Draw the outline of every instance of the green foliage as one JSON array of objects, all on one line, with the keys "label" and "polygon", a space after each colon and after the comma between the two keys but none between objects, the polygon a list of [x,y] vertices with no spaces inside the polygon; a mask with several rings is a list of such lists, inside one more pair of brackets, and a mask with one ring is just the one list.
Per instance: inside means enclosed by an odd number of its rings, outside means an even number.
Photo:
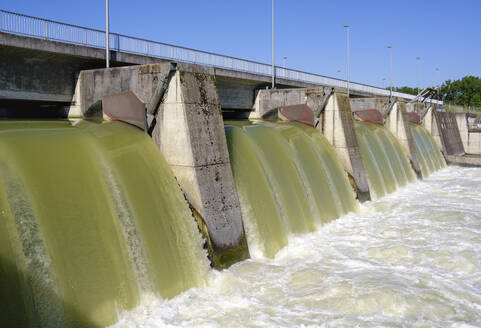
[{"label": "green foliage", "polygon": [[[408,86],[404,86],[400,87],[393,87],[393,91],[404,93],[408,94],[417,95],[419,92],[418,88],[412,88]],[[389,87],[385,89],[388,89],[389,91]]]},{"label": "green foliage", "polygon": [[445,81],[442,85],[440,89],[440,94],[441,98],[444,102],[456,105],[467,107],[481,107],[481,78],[473,76],[466,76],[461,79],[453,81],[449,80]]}]

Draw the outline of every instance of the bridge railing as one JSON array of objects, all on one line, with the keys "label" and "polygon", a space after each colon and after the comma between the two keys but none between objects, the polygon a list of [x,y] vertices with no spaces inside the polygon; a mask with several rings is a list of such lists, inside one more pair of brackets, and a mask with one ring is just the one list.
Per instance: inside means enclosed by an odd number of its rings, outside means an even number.
[{"label": "bridge railing", "polygon": [[[128,53],[171,60],[198,64],[269,76],[273,75],[271,65],[208,52],[123,35],[110,32],[109,39],[109,44],[112,51]],[[15,13],[0,9],[0,32],[21,35],[36,38],[103,49],[105,49],[105,31],[98,30]],[[344,80],[275,66],[275,76],[279,78],[316,84],[321,85],[345,88],[348,83]],[[389,90],[364,84],[350,82],[350,90],[381,96],[389,96]],[[393,96],[408,99],[414,99],[412,95],[397,92],[393,92]]]}]

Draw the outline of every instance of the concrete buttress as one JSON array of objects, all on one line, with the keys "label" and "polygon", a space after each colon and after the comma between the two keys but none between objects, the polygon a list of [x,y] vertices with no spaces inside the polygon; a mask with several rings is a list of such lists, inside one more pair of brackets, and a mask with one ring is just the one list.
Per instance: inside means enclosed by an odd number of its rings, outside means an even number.
[{"label": "concrete buttress", "polygon": [[422,179],[421,168],[418,157],[412,133],[409,124],[409,120],[406,108],[406,103],[397,101],[393,105],[392,109],[389,113],[386,119],[385,125],[397,139],[401,145],[403,150],[406,155],[410,159],[412,167],[416,174],[419,179]]},{"label": "concrete buttress", "polygon": [[347,94],[339,93],[335,92],[328,100],[323,113],[322,125],[318,126],[334,148],[341,162],[345,169],[352,177],[357,187],[357,195],[360,201],[370,200],[370,194],[366,171],[363,163],[357,138],[355,131],[354,122],[349,99]]},{"label": "concrete buttress", "polygon": [[191,206],[199,213],[208,232],[208,241],[214,254],[211,254],[216,267],[223,267],[248,256],[239,202],[233,179],[226,142],[220,104],[215,83],[215,77],[200,69],[192,72],[177,71],[171,80],[161,109],[162,119],[158,121],[159,127],[154,130],[153,137],[174,173]]}]

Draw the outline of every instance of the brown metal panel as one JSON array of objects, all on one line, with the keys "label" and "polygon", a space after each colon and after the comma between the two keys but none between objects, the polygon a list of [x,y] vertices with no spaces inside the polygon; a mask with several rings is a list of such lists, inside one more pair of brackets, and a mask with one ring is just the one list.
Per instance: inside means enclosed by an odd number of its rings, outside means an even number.
[{"label": "brown metal panel", "polygon": [[356,118],[360,120],[360,121],[374,123],[382,125],[383,123],[383,118],[381,112],[375,109],[364,109],[366,110],[361,110],[355,111],[353,112]]},{"label": "brown metal panel", "polygon": [[303,123],[314,127],[314,114],[312,110],[308,106],[304,104],[299,104],[297,105],[293,105],[280,107],[278,116],[281,120],[290,121],[295,121]]},{"label": "brown metal panel", "polygon": [[132,91],[128,91],[120,93],[104,96],[102,100],[102,105],[104,113],[111,119],[125,122],[138,127],[143,130],[145,129],[145,106]]}]

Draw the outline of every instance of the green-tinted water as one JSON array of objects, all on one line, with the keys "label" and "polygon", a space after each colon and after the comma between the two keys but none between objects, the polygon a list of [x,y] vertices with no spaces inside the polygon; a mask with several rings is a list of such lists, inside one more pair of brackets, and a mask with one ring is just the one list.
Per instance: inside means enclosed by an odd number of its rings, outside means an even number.
[{"label": "green-tinted water", "polygon": [[282,246],[286,245],[289,233],[301,233],[311,231],[322,224],[356,209],[358,205],[346,174],[339,163],[331,146],[317,130],[301,124],[289,123],[267,123],[253,124],[233,122],[226,122],[226,132],[232,169],[239,197],[251,252],[258,247],[268,256],[273,256]]},{"label": "green-tinted water", "polygon": [[420,125],[415,124],[411,123],[410,125],[412,133],[414,138],[416,149],[421,166],[421,169],[423,177],[428,177],[432,173],[442,168],[446,167],[446,163],[444,159],[433,138],[425,128]]},{"label": "green-tinted water", "polygon": [[181,191],[165,161],[150,139],[140,131],[130,126],[117,122],[98,124],[81,121],[73,125],[68,121],[46,122],[20,122],[0,121],[0,247],[0,297],[3,304],[9,304],[10,308],[2,309],[2,319],[6,324],[26,326],[104,326],[115,322],[118,311],[131,308],[139,303],[141,296],[150,293],[169,298],[190,287],[201,284],[208,265],[201,247],[201,239]]},{"label": "green-tinted water", "polygon": [[361,156],[367,173],[370,188],[372,196],[378,198],[394,191],[399,187],[404,186],[409,182],[415,181],[415,174],[399,143],[393,135],[384,127],[376,124],[363,122],[356,122],[355,127],[361,152]]}]

